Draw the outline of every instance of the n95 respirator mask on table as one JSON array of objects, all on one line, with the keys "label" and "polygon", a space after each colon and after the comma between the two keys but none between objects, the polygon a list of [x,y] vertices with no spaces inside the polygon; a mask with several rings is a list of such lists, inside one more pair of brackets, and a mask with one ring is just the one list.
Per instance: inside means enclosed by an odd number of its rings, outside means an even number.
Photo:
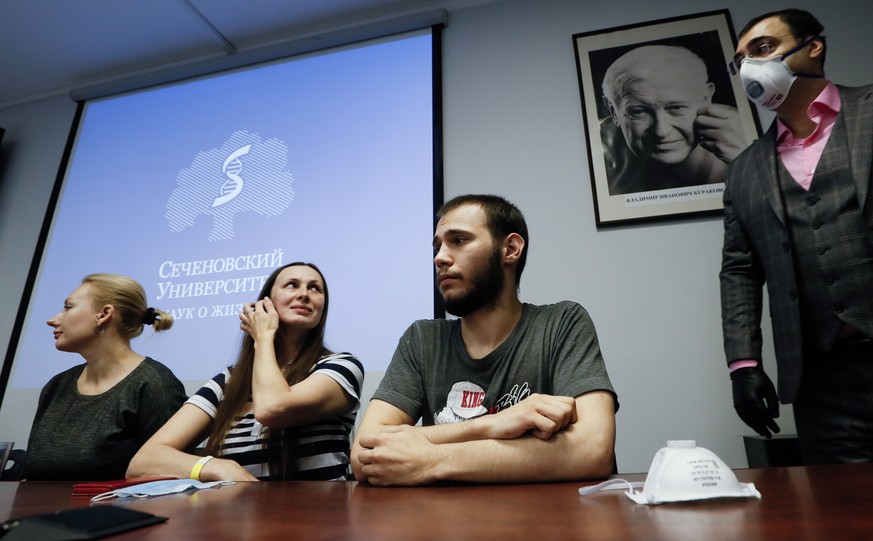
[{"label": "n95 respirator mask on table", "polygon": [[[676,440],[667,442],[667,447],[661,448],[655,455],[644,483],[631,483],[622,479],[612,479],[591,487],[585,487],[578,489],[581,496],[601,490],[611,490],[627,488],[626,495],[637,504],[655,505],[672,502],[681,502],[725,498],[747,498],[760,499],[761,495],[751,483],[740,483],[731,469],[716,455],[710,450],[697,446],[695,440]],[[634,490],[642,487],[642,491]]]}]

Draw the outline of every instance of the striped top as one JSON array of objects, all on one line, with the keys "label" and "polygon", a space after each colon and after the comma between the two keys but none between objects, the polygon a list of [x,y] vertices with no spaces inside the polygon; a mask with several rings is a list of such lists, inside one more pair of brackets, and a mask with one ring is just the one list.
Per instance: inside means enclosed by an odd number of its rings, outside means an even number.
[{"label": "striped top", "polygon": [[[363,366],[357,358],[348,353],[338,353],[323,357],[313,368],[311,374],[323,374],[337,382],[348,395],[356,399],[352,408],[345,413],[308,425],[296,427],[297,435],[294,447],[297,451],[289,467],[288,480],[344,480],[353,479],[349,465],[351,434],[360,405],[360,397],[364,376]],[[249,412],[238,418],[221,444],[219,454],[223,458],[233,459],[259,479],[271,479],[266,449],[269,431],[256,420],[249,401]],[[223,397],[224,386],[231,376],[229,369],[225,369],[206,383],[185,402],[198,407],[214,419],[219,404]]]}]

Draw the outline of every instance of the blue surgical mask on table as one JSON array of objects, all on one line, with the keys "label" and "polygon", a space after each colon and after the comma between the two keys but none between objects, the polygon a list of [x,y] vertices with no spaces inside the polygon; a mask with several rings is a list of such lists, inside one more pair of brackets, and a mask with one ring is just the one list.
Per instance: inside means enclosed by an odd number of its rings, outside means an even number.
[{"label": "blue surgical mask on table", "polygon": [[140,498],[178,493],[192,489],[199,490],[212,488],[217,486],[230,485],[234,485],[234,481],[224,481],[202,482],[191,479],[179,479],[177,480],[165,480],[148,482],[119,489],[103,493],[93,497],[90,501],[95,502],[116,497],[122,498],[129,497]]},{"label": "blue surgical mask on table", "polygon": [[805,47],[819,36],[814,36],[783,55],[767,59],[744,58],[740,61],[739,70],[739,75],[744,89],[751,101],[761,106],[773,110],[783,103],[797,77],[822,78],[822,75],[808,74],[793,72],[785,61],[789,57]]},{"label": "blue surgical mask on table", "polygon": [[585,487],[578,489],[581,496],[604,490],[613,490],[627,488],[625,494],[637,504],[654,505],[672,502],[680,502],[724,498],[747,498],[760,499],[761,495],[751,483],[740,483],[731,469],[712,451],[697,446],[695,440],[676,440],[667,442],[667,447],[662,448],[656,453],[644,483],[632,483],[622,479],[612,479],[591,487]]}]

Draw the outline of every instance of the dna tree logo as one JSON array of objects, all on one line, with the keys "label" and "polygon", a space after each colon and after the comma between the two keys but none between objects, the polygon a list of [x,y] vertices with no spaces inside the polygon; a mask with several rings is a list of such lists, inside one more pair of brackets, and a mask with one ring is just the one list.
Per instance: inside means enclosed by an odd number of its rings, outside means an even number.
[{"label": "dna tree logo", "polygon": [[196,218],[202,215],[212,216],[212,227],[208,241],[228,240],[234,238],[234,220],[237,214],[244,212],[253,212],[266,217],[280,215],[288,208],[294,197],[293,176],[286,169],[288,161],[287,145],[276,139],[261,140],[260,135],[243,130],[233,133],[220,149],[211,149],[199,152],[189,167],[182,169],[176,177],[176,185],[167,202],[165,215],[170,229],[175,232],[180,232],[194,225]]},{"label": "dna tree logo", "polygon": [[228,180],[221,187],[221,196],[217,197],[212,204],[212,208],[217,207],[229,202],[242,192],[244,181],[239,175],[243,166],[239,158],[248,154],[251,148],[252,144],[248,144],[233,152],[224,162],[222,169]]}]

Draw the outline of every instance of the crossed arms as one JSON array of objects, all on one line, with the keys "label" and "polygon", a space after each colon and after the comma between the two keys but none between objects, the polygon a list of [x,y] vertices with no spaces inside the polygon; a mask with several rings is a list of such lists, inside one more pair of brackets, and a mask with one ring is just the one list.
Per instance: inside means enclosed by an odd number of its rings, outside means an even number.
[{"label": "crossed arms", "polygon": [[592,391],[573,398],[536,394],[501,412],[454,424],[419,427],[412,426],[416,420],[402,410],[386,402],[375,399],[370,402],[352,448],[351,461],[357,480],[375,485],[421,485],[439,481],[494,482],[517,483],[606,478],[613,472],[615,428],[613,395],[606,391]]}]

